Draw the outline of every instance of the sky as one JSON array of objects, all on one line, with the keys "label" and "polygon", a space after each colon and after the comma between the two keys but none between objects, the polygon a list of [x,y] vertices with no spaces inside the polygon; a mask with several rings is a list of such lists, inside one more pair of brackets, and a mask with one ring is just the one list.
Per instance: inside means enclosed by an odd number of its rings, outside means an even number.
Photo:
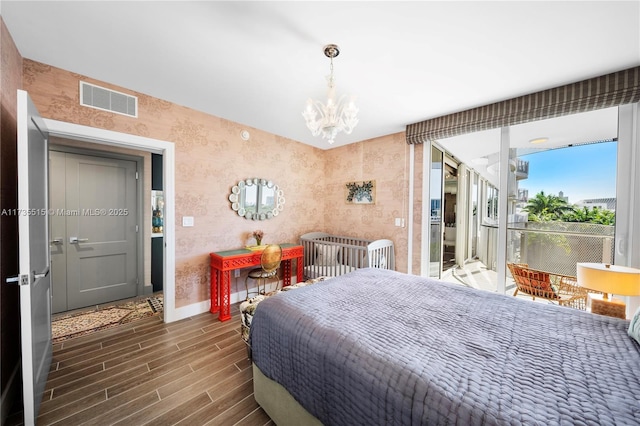
[{"label": "sky", "polygon": [[575,203],[583,199],[602,198],[615,198],[616,164],[617,142],[608,142],[546,151],[518,157],[529,162],[529,178],[519,182],[519,188],[528,190],[529,198],[533,198],[538,192],[543,191],[547,194],[559,195],[560,190],[564,196],[569,198],[569,203]]}]

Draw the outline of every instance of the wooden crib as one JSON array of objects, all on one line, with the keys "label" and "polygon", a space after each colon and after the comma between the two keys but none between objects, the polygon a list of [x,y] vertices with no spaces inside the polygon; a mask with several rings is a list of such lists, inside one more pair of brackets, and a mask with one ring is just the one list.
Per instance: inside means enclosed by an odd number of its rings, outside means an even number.
[{"label": "wooden crib", "polygon": [[300,236],[300,243],[304,249],[304,280],[322,277],[333,277],[345,274],[360,268],[368,267],[395,270],[395,260],[394,245],[392,241],[387,239],[369,240],[344,236],[337,236],[322,232],[312,232]]}]

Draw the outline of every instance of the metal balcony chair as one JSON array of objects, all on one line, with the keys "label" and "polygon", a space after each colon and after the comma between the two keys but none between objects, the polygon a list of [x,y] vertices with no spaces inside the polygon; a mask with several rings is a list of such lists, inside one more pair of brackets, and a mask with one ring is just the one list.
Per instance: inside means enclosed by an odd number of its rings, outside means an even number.
[{"label": "metal balcony chair", "polygon": [[282,248],[277,244],[269,244],[263,251],[261,255],[261,267],[253,269],[249,272],[245,280],[245,287],[247,294],[246,298],[249,299],[248,279],[250,278],[256,280],[258,285],[258,294],[267,294],[266,288],[268,279],[275,278],[276,290],[278,289],[280,280],[278,275],[278,271],[282,257]]}]

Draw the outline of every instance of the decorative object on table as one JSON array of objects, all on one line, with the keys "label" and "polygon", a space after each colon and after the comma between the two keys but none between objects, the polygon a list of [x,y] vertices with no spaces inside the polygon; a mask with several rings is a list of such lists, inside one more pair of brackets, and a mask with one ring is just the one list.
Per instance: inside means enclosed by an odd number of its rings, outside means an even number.
[{"label": "decorative object on table", "polygon": [[345,100],[345,94],[337,98],[333,70],[333,58],[337,57],[340,53],[338,45],[330,44],[323,47],[324,54],[330,59],[330,74],[328,77],[328,88],[326,105],[319,101],[315,101],[309,98],[305,109],[302,114],[308,128],[311,132],[313,136],[321,135],[323,139],[328,139],[328,144],[333,144],[336,136],[341,131],[349,135],[358,123],[357,115],[359,110],[355,105],[353,96],[347,103]]},{"label": "decorative object on table", "polygon": [[616,265],[597,263],[577,263],[577,281],[580,286],[604,293],[602,296],[589,294],[587,302],[587,306],[592,313],[617,317],[622,319],[626,318],[626,305],[623,301],[610,299],[608,294],[612,294],[624,296],[640,296],[640,269]]},{"label": "decorative object on table", "polygon": [[354,182],[350,182],[346,183],[346,187],[347,191],[346,200],[347,203],[358,204],[375,204],[375,180],[370,180],[368,181]]},{"label": "decorative object on table", "polygon": [[152,228],[153,233],[162,233],[163,231],[163,214],[161,208],[157,208],[153,211],[152,224],[153,230]]},{"label": "decorative object on table", "polygon": [[163,220],[164,200],[162,195],[162,191],[152,191],[152,233],[163,233]]},{"label": "decorative object on table", "polygon": [[[261,267],[253,269],[250,271],[245,279],[246,299],[249,299],[248,279],[250,278],[257,281],[258,290],[258,294],[267,294],[266,287],[267,281],[272,278],[275,278],[276,290],[278,289],[279,283],[278,271],[282,258],[282,248],[277,244],[269,244],[263,251],[261,255]],[[261,292],[260,287],[262,283],[263,290]],[[257,233],[262,231],[253,231]]]},{"label": "decorative object on table", "polygon": [[264,236],[264,232],[261,230],[255,230],[254,232],[253,230],[252,237],[255,239],[257,247],[262,245],[262,240]]}]

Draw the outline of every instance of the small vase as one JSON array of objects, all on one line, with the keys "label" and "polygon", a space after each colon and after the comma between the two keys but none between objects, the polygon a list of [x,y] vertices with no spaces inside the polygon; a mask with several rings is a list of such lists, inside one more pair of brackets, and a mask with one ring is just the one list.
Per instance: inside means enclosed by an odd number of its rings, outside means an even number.
[{"label": "small vase", "polygon": [[257,246],[261,246],[261,241],[263,240],[259,239],[256,239],[256,244]]}]

